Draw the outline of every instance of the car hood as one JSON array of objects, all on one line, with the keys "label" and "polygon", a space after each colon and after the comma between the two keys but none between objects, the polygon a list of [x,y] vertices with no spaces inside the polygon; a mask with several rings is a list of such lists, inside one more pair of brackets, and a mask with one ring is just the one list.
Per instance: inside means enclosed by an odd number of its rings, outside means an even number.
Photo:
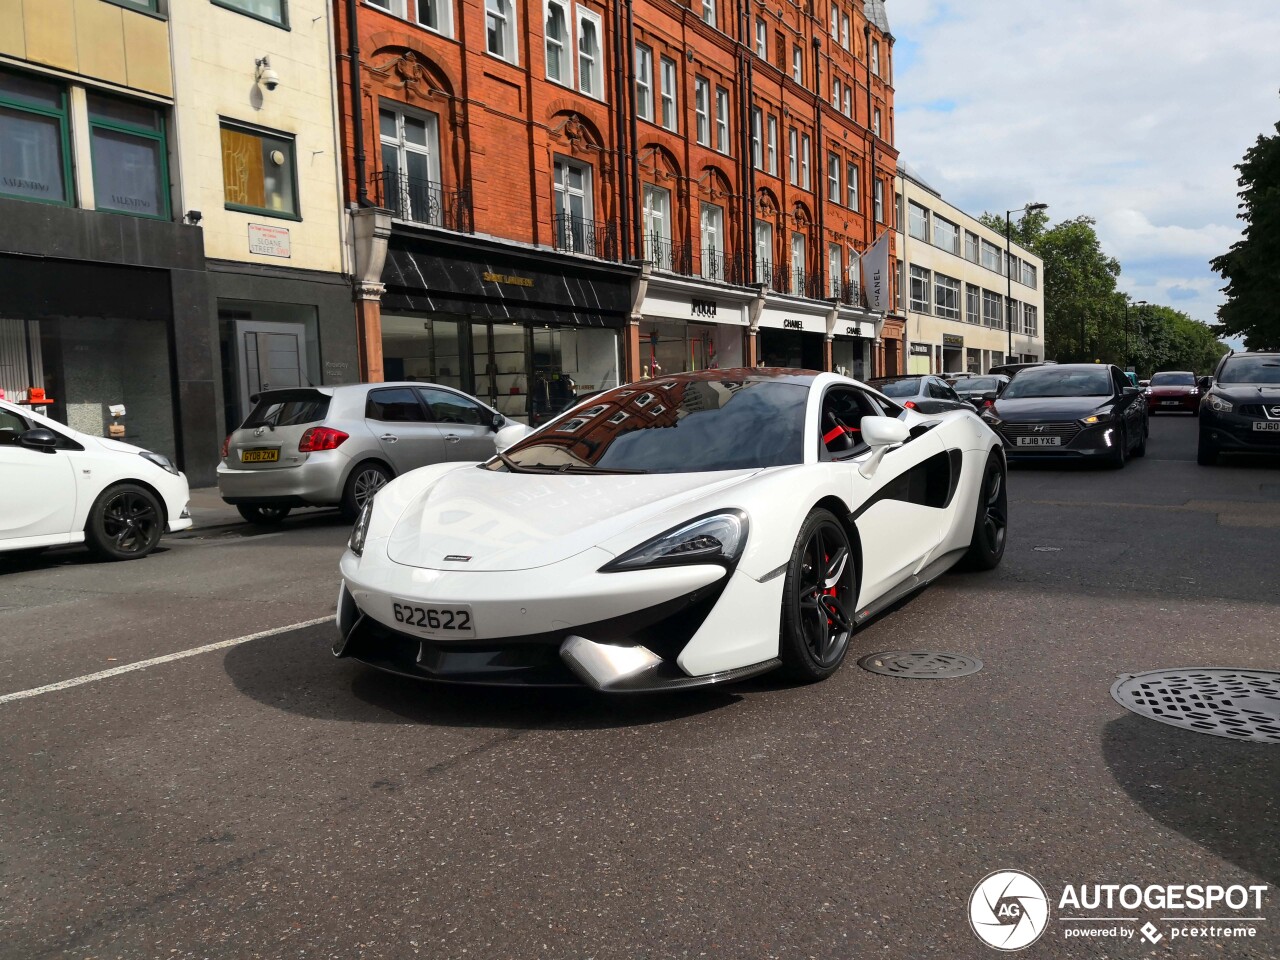
[{"label": "car hood", "polygon": [[1076,420],[1091,415],[1100,408],[1110,406],[1111,400],[1107,397],[1060,397],[1056,398],[1028,398],[998,399],[995,403],[993,410],[996,416],[1008,422],[1035,422]]},{"label": "car hood", "polygon": [[[718,491],[727,491],[760,471],[752,470],[705,473],[628,475],[522,474],[466,467],[445,473],[412,497],[387,539],[387,555],[395,563],[422,568],[482,572],[524,570],[559,562],[598,545],[647,520]],[[465,561],[444,562],[447,556],[468,557]]]},{"label": "car hood", "polygon": [[1230,384],[1215,384],[1211,391],[1216,395],[1238,404],[1280,402],[1280,385]]}]

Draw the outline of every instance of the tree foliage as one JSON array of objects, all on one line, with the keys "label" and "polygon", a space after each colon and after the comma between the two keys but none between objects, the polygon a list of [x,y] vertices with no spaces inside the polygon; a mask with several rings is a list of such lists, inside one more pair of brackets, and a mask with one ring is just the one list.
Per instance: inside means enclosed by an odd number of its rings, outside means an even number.
[{"label": "tree foliage", "polygon": [[1227,282],[1223,290],[1228,299],[1218,311],[1218,333],[1228,336],[1242,336],[1249,349],[1280,349],[1280,311],[1276,304],[1276,292],[1280,287],[1280,123],[1276,123],[1276,135],[1259,137],[1235,169],[1239,172],[1240,219],[1245,223],[1242,239],[1234,244],[1227,253],[1213,259],[1211,265]]}]

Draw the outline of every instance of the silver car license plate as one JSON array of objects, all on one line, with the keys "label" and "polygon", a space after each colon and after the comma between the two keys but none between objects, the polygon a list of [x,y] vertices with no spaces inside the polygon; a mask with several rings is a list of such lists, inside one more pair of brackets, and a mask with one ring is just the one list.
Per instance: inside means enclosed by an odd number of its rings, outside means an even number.
[{"label": "silver car license plate", "polygon": [[1253,423],[1252,428],[1255,431],[1280,432],[1280,421],[1259,421]]},{"label": "silver car license plate", "polygon": [[1055,447],[1061,445],[1061,438],[1054,436],[1043,436],[1039,437],[1033,436],[1031,437],[1020,437],[1016,439],[1016,445],[1022,447]]},{"label": "silver car license plate", "polygon": [[476,636],[473,614],[469,604],[425,604],[421,602],[392,599],[392,614],[398,625],[413,633],[435,639],[470,639]]}]

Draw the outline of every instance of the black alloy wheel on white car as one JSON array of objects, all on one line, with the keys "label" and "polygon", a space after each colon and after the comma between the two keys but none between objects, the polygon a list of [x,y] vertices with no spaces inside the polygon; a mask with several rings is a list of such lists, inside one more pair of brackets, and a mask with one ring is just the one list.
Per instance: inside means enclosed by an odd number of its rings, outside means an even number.
[{"label": "black alloy wheel on white car", "polygon": [[141,558],[153,551],[160,541],[165,525],[164,512],[156,498],[150,491],[140,485],[125,483],[110,488],[104,492],[90,510],[85,532],[88,543],[93,552],[103,559],[117,561]]},{"label": "black alloy wheel on white car", "polygon": [[796,540],[784,583],[780,650],[785,672],[794,679],[806,682],[821,680],[837,670],[845,657],[853,629],[852,612],[854,604],[855,562],[847,532],[835,516],[825,509],[816,509],[807,517]]},{"label": "black alloy wheel on white car", "polygon": [[969,549],[962,560],[963,567],[973,570],[990,570],[998,566],[1002,559],[1007,539],[1008,517],[1007,471],[1003,458],[994,450],[989,456],[984,472],[976,509],[974,528]]}]

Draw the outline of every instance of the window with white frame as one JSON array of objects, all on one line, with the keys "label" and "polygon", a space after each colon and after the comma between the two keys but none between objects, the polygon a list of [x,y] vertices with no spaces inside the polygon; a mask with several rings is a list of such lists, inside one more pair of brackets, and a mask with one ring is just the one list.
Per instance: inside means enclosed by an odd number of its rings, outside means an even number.
[{"label": "window with white frame", "polygon": [[879,41],[873,39],[871,47],[871,69],[873,74],[880,77],[880,48]]},{"label": "window with white frame", "polygon": [[967,230],[965,236],[965,245],[964,258],[974,263],[980,263],[979,248],[979,239],[977,235]]},{"label": "window with white frame", "polygon": [[884,182],[876,180],[873,187],[874,211],[875,222],[884,223]]},{"label": "window with white frame", "polygon": [[839,297],[841,293],[842,263],[842,253],[840,245],[836,243],[828,243],[828,259],[827,264],[828,286],[828,296]]},{"label": "window with white frame", "polygon": [[837,78],[833,77],[831,86],[832,94],[832,107],[838,110],[840,107],[842,99],[842,86],[841,81]]},{"label": "window with white frame", "polygon": [[549,80],[572,87],[573,82],[572,59],[569,53],[570,40],[569,35],[569,4],[564,0],[545,0],[544,42],[545,46],[546,75]]},{"label": "window with white frame", "polygon": [[881,111],[878,107],[873,110],[873,122],[872,126],[873,132],[876,136],[881,136]]},{"label": "window with white frame", "polygon": [[923,206],[911,200],[908,204],[908,213],[909,235],[913,238],[928,242],[929,238],[929,211]]},{"label": "window with white frame", "polygon": [[841,12],[841,44],[845,50],[850,50],[850,18],[847,12]]},{"label": "window with white frame", "polygon": [[1032,304],[1027,303],[1023,305],[1023,334],[1029,336],[1038,336],[1038,308]]},{"label": "window with white frame", "polygon": [[715,27],[717,20],[716,15],[716,5],[715,0],[702,0],[701,9],[701,20]]},{"label": "window with white frame", "polygon": [[772,276],[773,254],[773,228],[772,223],[756,218],[754,227],[755,259],[757,282],[766,283],[770,282]]},{"label": "window with white frame", "polygon": [[791,242],[791,285],[790,289],[793,294],[802,295],[806,294],[807,264],[806,237],[803,233],[797,231],[792,233]]},{"label": "window with white frame", "polygon": [[762,128],[763,116],[761,108],[753,106],[750,113],[751,120],[750,124],[751,152],[752,164],[757,169],[763,169],[763,132]]},{"label": "window with white frame", "polygon": [[1006,312],[1006,330],[1020,331],[1021,327],[1020,302],[1008,297],[1005,298]]},{"label": "window with white frame", "polygon": [[939,248],[958,255],[960,251],[960,231],[957,225],[945,219],[935,215],[933,219],[932,234],[932,244]]},{"label": "window with white frame", "polygon": [[909,310],[926,313],[930,311],[930,271],[926,268],[911,264],[909,272]]},{"label": "window with white frame", "polygon": [[857,164],[851,161],[846,164],[846,182],[847,200],[846,205],[852,210],[857,211],[859,207],[859,172]]},{"label": "window with white frame", "polygon": [[981,324],[982,320],[981,313],[981,292],[978,286],[971,284],[966,284],[966,290],[965,321],[974,324]]},{"label": "window with white frame", "polygon": [[935,274],[934,293],[935,313],[940,317],[953,320],[960,320],[960,281],[956,279],[939,274]]},{"label": "window with white frame", "polygon": [[1023,260],[1022,265],[1021,282],[1030,288],[1035,289],[1037,285],[1037,269],[1035,265]]},{"label": "window with white frame", "polygon": [[596,98],[603,98],[604,88],[602,77],[601,36],[601,16],[579,5],[577,9],[578,41],[578,88],[583,93]]},{"label": "window with white frame", "polygon": [[[407,19],[407,0],[365,0],[369,5],[384,11],[402,19]],[[244,3],[233,3],[234,6],[243,7]],[[257,9],[251,12],[257,13]]]},{"label": "window with white frame", "polygon": [[763,16],[757,15],[755,22],[755,51],[758,56],[765,59],[768,59],[768,22]]},{"label": "window with white frame", "polygon": [[716,92],[716,150],[724,154],[730,154],[729,121],[730,104],[728,90],[717,85]]},{"label": "window with white frame", "polygon": [[989,270],[999,273],[1001,270],[1001,260],[1003,251],[993,244],[984,239],[981,242],[981,260],[982,266]]},{"label": "window with white frame", "polygon": [[416,18],[419,25],[443,35],[453,37],[452,0],[416,0]]},{"label": "window with white frame", "polygon": [[839,203],[841,199],[840,177],[841,173],[841,162],[839,156],[834,153],[829,153],[828,158],[827,185],[827,199],[832,202]]},{"label": "window with white frame", "polygon": [[839,22],[840,13],[838,5],[833,2],[830,9],[830,36],[833,41],[838,42],[839,36]]},{"label": "window with white frame", "polygon": [[808,134],[801,134],[801,141],[800,186],[806,190],[810,189],[810,138]]},{"label": "window with white frame", "polygon": [[643,187],[643,226],[645,246],[645,259],[654,263],[657,268],[670,270],[672,266],[671,249],[672,226],[671,219],[670,190],[645,183]]},{"label": "window with white frame", "polygon": [[661,124],[664,128],[674,131],[678,130],[678,79],[677,64],[673,59],[663,56],[660,63],[661,73]]},{"label": "window with white frame", "polygon": [[794,127],[790,127],[788,134],[788,160],[789,180],[791,184],[795,185],[799,183],[798,148],[798,130]]},{"label": "window with white frame", "polygon": [[803,48],[798,45],[794,45],[792,52],[792,78],[798,83],[804,85],[804,63]]},{"label": "window with white frame", "polygon": [[853,114],[852,85],[847,83],[844,90],[843,107],[843,112],[847,117],[852,118]]},{"label": "window with white frame", "polygon": [[581,253],[594,253],[593,248],[588,245],[593,238],[594,230],[591,185],[591,167],[573,160],[557,157],[554,162],[554,226],[558,249]]},{"label": "window with white frame", "polygon": [[383,203],[398,219],[441,225],[437,220],[442,214],[439,156],[439,123],[436,113],[420,112],[384,100],[379,111],[379,122],[383,187]]},{"label": "window with white frame", "polygon": [[653,56],[651,48],[637,42],[635,49],[635,81],[636,115],[642,119],[652,121],[654,117],[653,88]]},{"label": "window with white frame", "polygon": [[486,49],[489,54],[514,64],[518,63],[518,53],[515,40],[516,32],[516,14],[511,0],[486,0]]},{"label": "window with white frame", "polygon": [[722,281],[726,279],[724,260],[724,209],[718,205],[702,202],[700,211],[701,267],[701,276],[707,279]]},{"label": "window with white frame", "polygon": [[706,77],[698,76],[695,79],[695,136],[698,143],[705,146],[710,146],[710,84]]},{"label": "window with white frame", "polygon": [[983,297],[983,324],[989,327],[999,328],[1003,326],[1002,307],[1003,298],[1000,294],[983,289],[982,293]]},{"label": "window with white frame", "polygon": [[776,176],[778,172],[778,160],[777,156],[778,150],[778,125],[776,116],[770,115],[767,118],[766,161],[766,168],[769,173]]}]

